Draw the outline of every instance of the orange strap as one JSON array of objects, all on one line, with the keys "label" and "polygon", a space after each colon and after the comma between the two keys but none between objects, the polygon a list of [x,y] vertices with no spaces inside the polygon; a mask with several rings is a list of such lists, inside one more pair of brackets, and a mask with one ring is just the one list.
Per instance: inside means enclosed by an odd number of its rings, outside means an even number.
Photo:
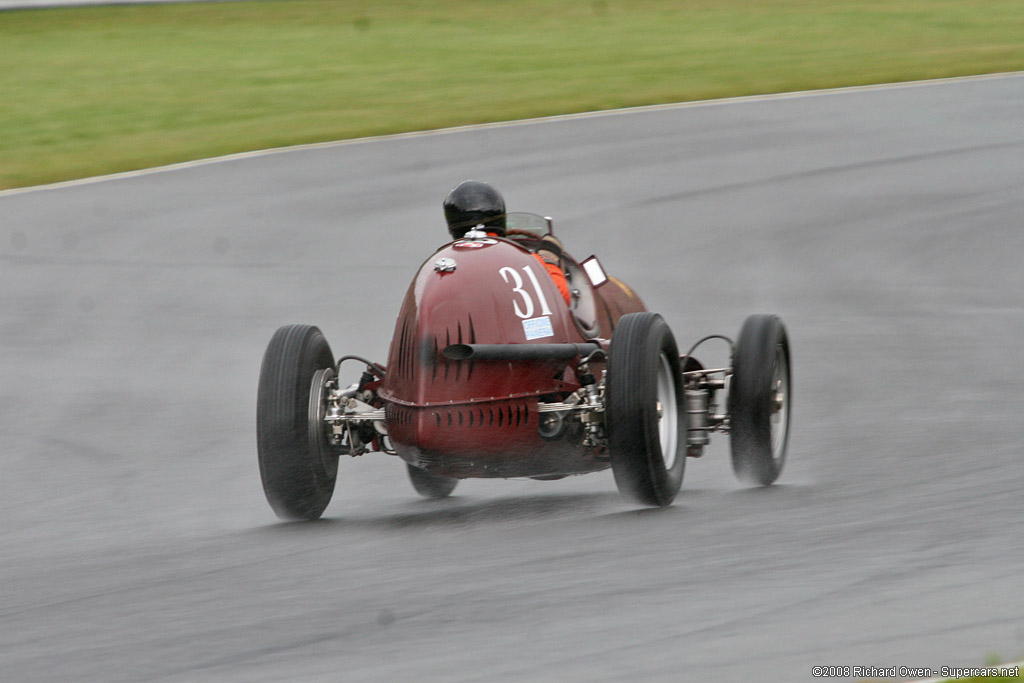
[{"label": "orange strap", "polygon": [[544,266],[560,293],[567,305],[571,305],[571,298],[566,277],[565,275],[557,265],[548,263],[538,254],[534,253],[534,257]]}]

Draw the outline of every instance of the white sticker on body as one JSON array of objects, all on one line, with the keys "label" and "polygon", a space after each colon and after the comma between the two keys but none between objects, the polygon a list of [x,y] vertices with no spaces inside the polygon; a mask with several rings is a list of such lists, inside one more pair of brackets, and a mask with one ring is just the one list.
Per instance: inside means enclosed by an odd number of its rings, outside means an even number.
[{"label": "white sticker on body", "polygon": [[522,322],[527,341],[531,340],[554,336],[553,328],[549,317],[545,316],[524,320]]}]

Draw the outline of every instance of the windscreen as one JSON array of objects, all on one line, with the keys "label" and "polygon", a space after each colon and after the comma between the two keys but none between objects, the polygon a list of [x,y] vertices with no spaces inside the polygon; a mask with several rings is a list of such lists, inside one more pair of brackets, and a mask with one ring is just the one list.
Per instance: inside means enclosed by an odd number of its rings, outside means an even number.
[{"label": "windscreen", "polygon": [[552,233],[552,223],[550,218],[543,217],[535,214],[523,212],[506,213],[506,229],[535,234],[539,238]]}]

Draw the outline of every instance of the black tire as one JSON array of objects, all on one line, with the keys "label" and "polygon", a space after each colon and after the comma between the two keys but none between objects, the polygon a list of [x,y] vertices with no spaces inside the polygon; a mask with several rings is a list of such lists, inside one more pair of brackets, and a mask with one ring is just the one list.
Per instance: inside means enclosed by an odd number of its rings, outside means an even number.
[{"label": "black tire", "polygon": [[318,519],[330,501],[337,477],[338,458],[326,442],[326,433],[310,420],[310,412],[316,413],[315,406],[311,406],[311,395],[316,388],[315,400],[322,388],[322,382],[333,376],[334,360],[329,345],[318,328],[306,325],[290,325],[279,328],[273,336],[264,355],[258,387],[257,412],[257,444],[261,477],[267,500],[280,519]]},{"label": "black tire", "polygon": [[790,353],[787,332],[780,318],[773,315],[759,314],[748,317],[742,327],[736,346],[728,402],[732,462],[734,471],[740,480],[754,485],[767,486],[777,479],[784,465],[788,444],[792,387]]},{"label": "black tire", "polygon": [[606,372],[606,428],[613,472],[618,489],[626,497],[641,504],[653,506],[669,506],[681,487],[686,459],[686,416],[679,353],[670,328],[659,315],[647,312],[622,315],[612,337]]},{"label": "black tire", "polygon": [[437,499],[449,496],[455,488],[458,482],[456,478],[435,475],[431,474],[420,468],[407,463],[408,474],[415,491],[425,498]]}]

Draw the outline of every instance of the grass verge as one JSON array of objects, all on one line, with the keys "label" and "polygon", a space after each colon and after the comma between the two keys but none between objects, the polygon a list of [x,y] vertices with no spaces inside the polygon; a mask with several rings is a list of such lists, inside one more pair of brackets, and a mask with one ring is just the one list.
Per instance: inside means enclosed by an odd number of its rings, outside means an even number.
[{"label": "grass verge", "polygon": [[0,12],[0,188],[24,186],[269,147],[554,114],[742,95],[1019,70],[1024,69],[1024,4],[1018,0],[607,0],[389,0],[275,0],[260,2],[94,7]]}]

